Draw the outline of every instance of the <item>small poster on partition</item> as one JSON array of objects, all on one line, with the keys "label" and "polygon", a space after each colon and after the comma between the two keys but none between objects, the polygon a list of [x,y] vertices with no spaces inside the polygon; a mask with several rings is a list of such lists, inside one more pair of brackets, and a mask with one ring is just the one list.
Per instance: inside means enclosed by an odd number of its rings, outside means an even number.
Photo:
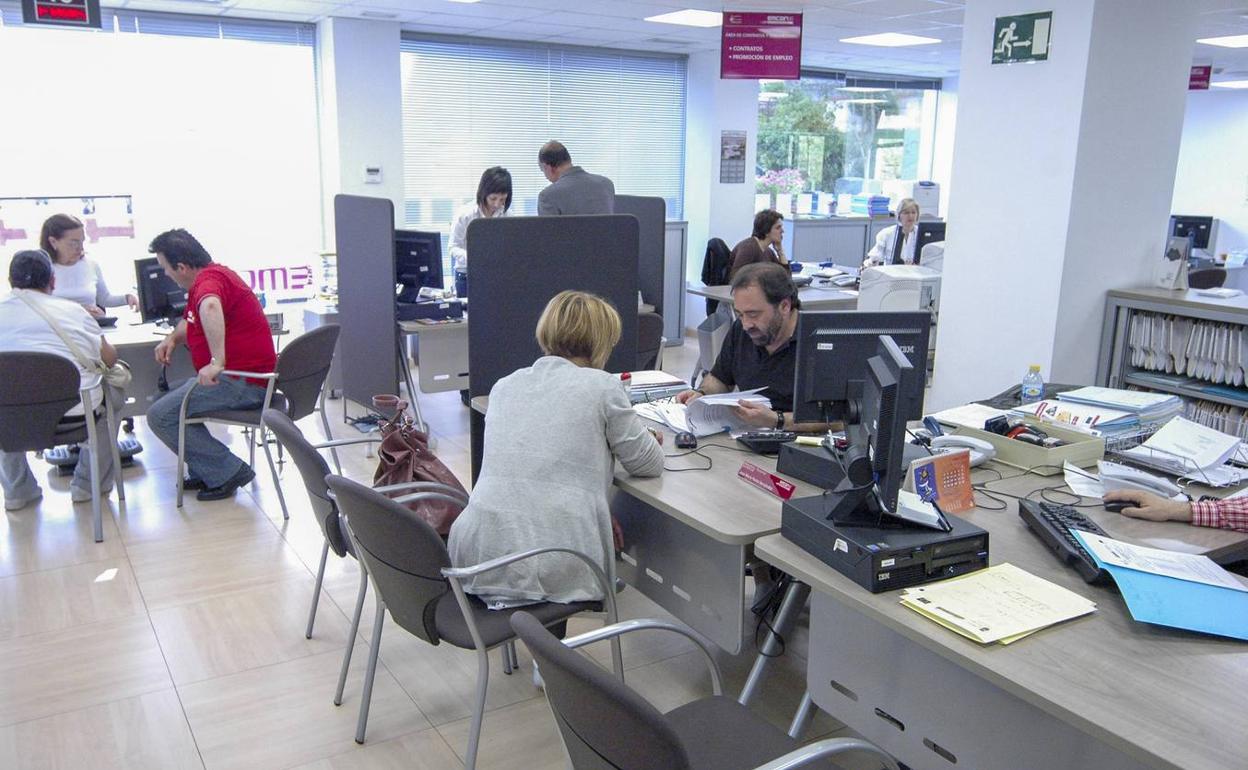
[{"label": "small poster on partition", "polygon": [[1161,288],[1175,290],[1186,290],[1188,286],[1187,276],[1188,270],[1188,260],[1191,248],[1191,239],[1186,236],[1170,236],[1167,241],[1164,255],[1156,271],[1156,276],[1155,284]]}]

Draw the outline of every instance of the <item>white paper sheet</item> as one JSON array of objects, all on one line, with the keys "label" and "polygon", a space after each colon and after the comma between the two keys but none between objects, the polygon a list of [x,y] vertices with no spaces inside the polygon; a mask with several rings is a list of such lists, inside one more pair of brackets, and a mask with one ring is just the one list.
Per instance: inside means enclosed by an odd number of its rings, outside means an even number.
[{"label": "white paper sheet", "polygon": [[1104,490],[1099,478],[1076,466],[1066,460],[1063,466],[1065,482],[1075,494],[1086,497],[1103,498]]},{"label": "white paper sheet", "polygon": [[1133,545],[1107,537],[1080,531],[1081,539],[1095,555],[1108,564],[1194,582],[1248,592],[1248,587],[1241,583],[1233,576],[1206,556],[1169,551]]},{"label": "white paper sheet", "polygon": [[1191,463],[1191,468],[1206,469],[1221,465],[1233,456],[1239,445],[1239,439],[1198,424],[1186,418],[1175,416],[1141,446],[1170,457],[1180,458]]}]

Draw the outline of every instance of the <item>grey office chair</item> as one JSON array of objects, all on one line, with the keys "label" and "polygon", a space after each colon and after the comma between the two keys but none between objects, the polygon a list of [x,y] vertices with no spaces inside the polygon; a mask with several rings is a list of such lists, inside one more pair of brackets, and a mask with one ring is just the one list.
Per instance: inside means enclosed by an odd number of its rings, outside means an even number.
[{"label": "grey office chair", "polygon": [[[401,502],[417,499],[436,499],[461,502],[458,497],[438,492],[419,492],[392,500],[376,490],[333,474],[326,478],[359,558],[374,586],[377,607],[355,741],[363,744],[384,619],[387,609],[398,626],[435,646],[443,640],[457,647],[477,651],[478,678],[465,762],[467,770],[475,768],[489,675],[488,651],[516,638],[507,621],[516,610],[489,610],[481,601],[465,593],[460,581],[542,553],[562,553],[581,560],[591,568],[603,588],[609,620],[617,619],[614,596],[605,574],[593,559],[565,548],[541,548],[506,556],[478,565],[452,569],[445,543],[435,530]],[[541,603],[524,607],[542,624],[551,625],[583,611],[600,611],[602,602],[582,602],[565,604]],[[617,643],[613,648],[616,672],[622,677],[622,660]],[[446,595],[453,590],[455,602]],[[340,677],[339,694],[344,684]]]},{"label": "grey office chair", "polygon": [[654,370],[661,368],[661,362],[663,341],[663,319],[659,314],[651,312],[639,313],[638,320],[637,370]]},{"label": "grey office chair", "polygon": [[[85,440],[90,443],[93,527],[95,543],[103,541],[100,475],[96,420],[85,417],[94,413],[90,403],[93,393],[102,391],[102,382],[99,376],[83,387],[79,370],[71,360],[55,354],[39,352],[2,352],[0,356],[0,372],[6,373],[0,379],[0,449],[10,452],[32,451]],[[116,440],[110,440],[118,498],[125,500],[121,464]],[[112,405],[106,398],[102,407],[105,411],[107,429],[111,437],[117,435]],[[65,412],[77,405],[83,406],[84,416],[67,416]]]},{"label": "grey office chair", "polygon": [[1202,289],[1219,288],[1223,285],[1227,277],[1227,270],[1221,267],[1211,267],[1192,270],[1188,275],[1188,284],[1191,289]]},{"label": "grey office chair", "polygon": [[[188,390],[180,408],[177,486],[177,507],[182,507],[185,470],[185,426],[191,424],[213,422],[260,430],[259,438],[268,462],[284,519],[290,519],[276,466],[264,434],[261,418],[264,410],[274,408],[297,420],[319,409],[326,436],[333,439],[324,407],[324,383],[330,368],[340,329],[337,324],[328,324],[312,330],[291,341],[281,353],[274,372],[262,373],[227,370],[221,374],[265,380],[266,390],[261,406],[251,410],[227,410],[210,412],[188,418],[186,414],[187,405],[194,388]],[[249,464],[255,465],[255,443],[249,440]],[[331,447],[336,469],[341,470],[336,450]]]},{"label": "grey office chair", "polygon": [[[723,697],[720,674],[707,643],[696,633],[662,620],[631,620],[607,626],[562,642],[553,636],[532,616],[521,610],[509,620],[514,631],[529,648],[543,677],[545,690],[571,763],[576,770],[691,770],[698,767],[710,770],[777,770],[801,767],[837,768],[827,757],[852,751],[874,754],[885,768],[898,770],[897,764],[879,748],[863,740],[846,738],[828,739],[803,746],[735,700]],[[713,696],[683,705],[664,714],[575,649],[600,640],[616,640],[624,633],[645,629],[660,629],[682,634],[696,643],[705,656],[712,678]]]}]

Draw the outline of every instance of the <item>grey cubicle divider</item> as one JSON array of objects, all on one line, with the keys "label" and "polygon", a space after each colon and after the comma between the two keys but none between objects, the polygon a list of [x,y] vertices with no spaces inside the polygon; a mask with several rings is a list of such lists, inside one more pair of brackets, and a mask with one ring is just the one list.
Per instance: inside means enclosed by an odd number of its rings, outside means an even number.
[{"label": "grey cubicle divider", "polygon": [[370,409],[373,394],[398,392],[399,374],[396,361],[397,333],[394,306],[394,212],[392,200],[340,194],[334,198],[338,287],[338,322],[341,327],[339,346],[344,400],[349,399]]},{"label": "grey cubicle divider", "polygon": [[615,214],[630,214],[636,217],[639,223],[639,243],[638,262],[639,280],[638,287],[645,302],[655,307],[655,312],[664,316],[664,288],[666,221],[666,207],[664,198],[621,195],[615,197]]},{"label": "grey cubicle divider", "polygon": [[[472,396],[488,395],[496,380],[533,363],[542,353],[535,339],[536,324],[547,302],[559,292],[571,289],[591,292],[607,299],[621,312],[622,334],[606,365],[608,371],[629,371],[637,365],[638,220],[630,214],[590,216],[509,217],[474,220],[468,227],[467,240],[471,255],[471,293],[469,311],[469,388]],[[474,482],[479,471],[485,422],[476,410],[471,411],[472,471]]]}]

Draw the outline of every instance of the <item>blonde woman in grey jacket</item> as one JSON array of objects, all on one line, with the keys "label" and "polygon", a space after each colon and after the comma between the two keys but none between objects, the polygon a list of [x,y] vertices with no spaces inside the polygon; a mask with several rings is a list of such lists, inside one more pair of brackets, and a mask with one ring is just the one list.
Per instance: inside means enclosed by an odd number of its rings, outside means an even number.
[{"label": "blonde woman in grey jacket", "polygon": [[[603,570],[614,580],[614,551],[608,499],[616,459],[633,476],[657,476],[664,470],[660,434],[646,428],[633,410],[618,377],[601,369],[622,333],[618,312],[602,298],[584,292],[564,291],[549,301],[537,325],[536,338],[546,356],[498,381],[490,391],[482,467],[468,506],[452,525],[448,545],[454,565],[469,565],[530,548],[563,546],[599,559]],[[565,603],[603,599],[601,586],[584,563],[567,554],[546,554],[477,576],[465,589],[496,609],[547,601]]]}]

